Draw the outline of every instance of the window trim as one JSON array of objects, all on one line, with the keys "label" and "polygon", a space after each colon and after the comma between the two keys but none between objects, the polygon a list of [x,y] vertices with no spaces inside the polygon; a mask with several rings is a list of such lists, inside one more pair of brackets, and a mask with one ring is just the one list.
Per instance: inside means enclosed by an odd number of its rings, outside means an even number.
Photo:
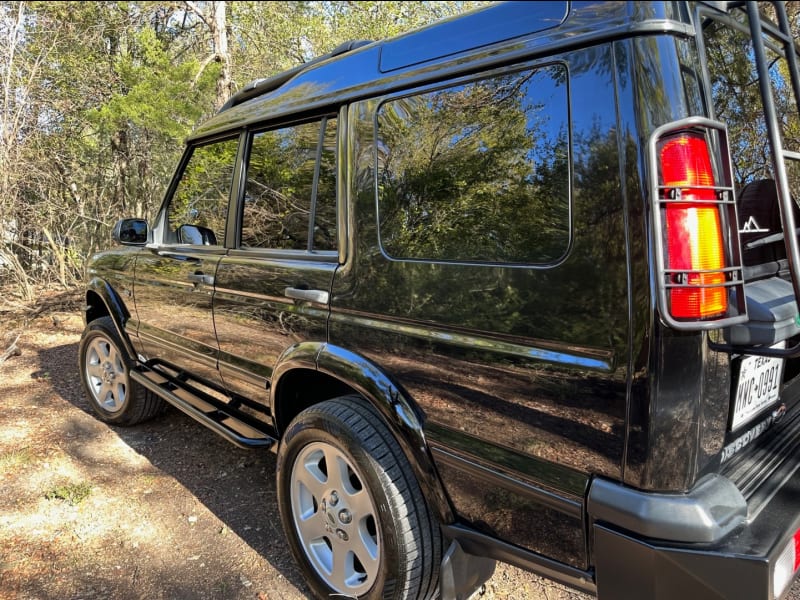
[{"label": "window trim", "polygon": [[[229,254],[244,257],[261,255],[280,259],[331,262],[339,259],[343,233],[340,227],[339,213],[342,209],[340,196],[341,162],[340,146],[343,133],[341,125],[343,120],[342,112],[328,110],[310,117],[266,124],[258,123],[247,128],[242,134],[241,161],[235,208],[235,219],[228,219],[234,223]],[[261,133],[305,125],[311,123],[316,123],[320,125],[315,157],[314,173],[312,183],[312,195],[309,206],[308,241],[305,249],[268,248],[242,246],[246,185],[251,154],[255,137]],[[327,125],[332,119],[336,123],[335,140],[335,171],[336,175],[335,190],[337,248],[332,250],[314,250],[313,245],[313,230],[316,217],[318,187]]]}]

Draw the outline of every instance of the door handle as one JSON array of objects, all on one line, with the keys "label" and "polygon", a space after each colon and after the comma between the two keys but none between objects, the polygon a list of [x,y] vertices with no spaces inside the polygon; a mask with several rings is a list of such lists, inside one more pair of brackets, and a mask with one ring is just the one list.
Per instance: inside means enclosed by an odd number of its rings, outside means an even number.
[{"label": "door handle", "polygon": [[323,290],[303,289],[292,287],[286,287],[284,293],[285,296],[292,299],[307,301],[319,304],[328,304],[329,300],[329,292]]},{"label": "door handle", "polygon": [[187,275],[187,279],[191,282],[198,284],[202,284],[210,286],[214,286],[214,277],[210,275],[206,275],[201,272],[197,272],[195,273],[191,273]]}]

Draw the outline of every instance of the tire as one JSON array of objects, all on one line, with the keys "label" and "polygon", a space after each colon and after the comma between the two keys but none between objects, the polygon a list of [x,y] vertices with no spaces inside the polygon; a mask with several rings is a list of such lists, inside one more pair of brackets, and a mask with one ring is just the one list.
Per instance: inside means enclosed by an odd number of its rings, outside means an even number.
[{"label": "tire", "polygon": [[79,346],[79,364],[82,383],[93,410],[100,419],[106,423],[123,426],[131,426],[152,418],[161,412],[164,406],[163,401],[150,391],[131,380],[129,374],[132,365],[125,351],[113,320],[109,317],[103,317],[90,322],[84,330]]},{"label": "tire", "polygon": [[278,454],[277,480],[278,500],[282,523],[292,552],[314,594],[319,598],[342,597],[365,599],[424,599],[438,597],[442,541],[438,523],[429,510],[407,458],[377,412],[361,398],[343,397],[315,405],[300,413],[290,425],[282,441]]}]

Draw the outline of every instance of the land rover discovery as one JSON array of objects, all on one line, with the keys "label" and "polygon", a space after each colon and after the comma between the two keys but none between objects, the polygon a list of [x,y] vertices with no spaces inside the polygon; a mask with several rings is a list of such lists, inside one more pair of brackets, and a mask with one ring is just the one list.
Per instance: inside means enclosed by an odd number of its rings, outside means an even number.
[{"label": "land rover discovery", "polygon": [[154,222],[124,218],[114,230],[115,247],[92,258],[86,294],[86,328],[78,353],[83,383],[98,417],[111,425],[132,426],[158,415],[166,401],[240,446],[277,452],[277,499],[290,549],[315,595],[367,598],[466,598],[490,576],[498,559],[605,598],[784,598],[800,563],[800,349],[798,217],[800,141],[797,8],[780,2],[564,2],[498,3],[390,40],[347,43],[326,56],[247,86],[192,134]]}]

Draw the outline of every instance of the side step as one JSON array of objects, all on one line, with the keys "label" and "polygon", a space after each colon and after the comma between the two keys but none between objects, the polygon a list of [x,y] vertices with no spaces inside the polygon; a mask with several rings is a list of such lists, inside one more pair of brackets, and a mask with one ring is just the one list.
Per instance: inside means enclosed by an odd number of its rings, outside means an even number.
[{"label": "side step", "polygon": [[199,391],[182,386],[180,381],[170,378],[152,370],[144,371],[131,370],[129,374],[132,380],[143,386],[188,415],[205,425],[237,446],[243,448],[271,448],[277,440],[236,417],[226,413],[223,409],[215,405],[215,400]]}]

